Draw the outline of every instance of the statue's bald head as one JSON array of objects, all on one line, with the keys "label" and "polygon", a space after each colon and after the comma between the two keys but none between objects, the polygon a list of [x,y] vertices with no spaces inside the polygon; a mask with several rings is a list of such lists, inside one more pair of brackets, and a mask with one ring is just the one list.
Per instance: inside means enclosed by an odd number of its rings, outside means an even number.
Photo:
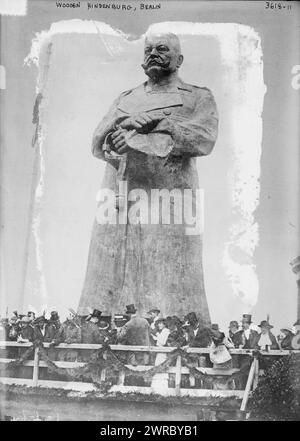
[{"label": "statue's bald head", "polygon": [[181,66],[183,59],[181,52],[180,42],[178,36],[172,33],[148,33],[145,38],[144,61],[143,67],[147,76],[152,78],[158,76],[158,77],[167,76],[176,71]]},{"label": "statue's bald head", "polygon": [[180,41],[177,35],[173,33],[152,33],[150,32],[146,34],[145,42],[145,46],[150,43],[156,41],[160,40],[158,41],[164,42],[171,46],[178,54],[181,54],[181,48]]}]

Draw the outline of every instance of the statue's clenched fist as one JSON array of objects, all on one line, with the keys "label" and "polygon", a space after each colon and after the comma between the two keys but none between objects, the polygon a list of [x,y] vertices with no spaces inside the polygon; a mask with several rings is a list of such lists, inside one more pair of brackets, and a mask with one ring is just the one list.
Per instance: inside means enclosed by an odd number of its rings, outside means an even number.
[{"label": "statue's clenched fist", "polygon": [[130,148],[127,143],[125,137],[127,132],[128,131],[122,128],[118,128],[111,136],[111,140],[114,147],[114,152],[115,150],[118,154],[122,154],[128,152]]}]

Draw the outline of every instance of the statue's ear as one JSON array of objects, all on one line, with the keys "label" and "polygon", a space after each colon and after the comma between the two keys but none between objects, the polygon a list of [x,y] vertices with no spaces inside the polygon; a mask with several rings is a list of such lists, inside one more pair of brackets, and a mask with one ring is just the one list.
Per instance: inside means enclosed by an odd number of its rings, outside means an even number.
[{"label": "statue's ear", "polygon": [[184,58],[184,57],[181,53],[178,57],[177,66],[177,68],[179,68],[183,62]]}]

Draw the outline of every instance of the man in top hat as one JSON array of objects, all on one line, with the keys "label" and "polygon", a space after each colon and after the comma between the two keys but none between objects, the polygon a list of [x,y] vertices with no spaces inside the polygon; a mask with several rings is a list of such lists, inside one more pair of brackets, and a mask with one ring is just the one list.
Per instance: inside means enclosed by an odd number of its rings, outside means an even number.
[{"label": "man in top hat", "polygon": [[[141,317],[137,314],[137,310],[133,304],[126,306],[126,314],[130,314],[131,318],[122,328],[120,332],[119,337],[123,342],[123,344],[129,345],[133,345],[150,346],[150,335],[151,329],[149,324],[146,319]],[[128,357],[128,363],[133,365],[142,364],[148,364],[149,360],[149,356],[148,353],[138,353],[140,354],[131,353]]]},{"label": "man in top hat", "polygon": [[102,312],[97,309],[94,309],[92,313],[87,317],[85,321],[82,325],[82,343],[89,344],[100,344],[100,337],[98,325]]},{"label": "man in top hat", "polygon": [[239,337],[237,335],[237,338],[241,338],[241,341],[240,348],[247,349],[256,349],[258,348],[257,344],[259,337],[259,336],[258,332],[252,329],[251,330],[252,316],[249,314],[243,314],[242,323],[242,330],[239,331]]},{"label": "man in top hat", "polygon": [[[81,330],[80,321],[75,312],[71,308],[68,315],[66,319],[62,324],[56,337],[54,341],[54,345],[59,345],[60,343],[73,344],[81,344]],[[77,360],[78,356],[78,351],[73,349],[62,349],[58,351],[58,359],[61,361],[68,361],[73,362]]]},{"label": "man in top hat", "polygon": [[260,335],[259,336],[257,344],[260,349],[263,350],[275,349],[279,349],[279,347],[276,338],[272,332],[271,331],[272,327],[267,320],[263,320],[258,326],[260,327],[261,331]]},{"label": "man in top hat", "polygon": [[185,337],[189,346],[192,347],[208,347],[211,343],[211,330],[205,327],[203,328],[200,327],[200,324],[195,312],[189,312],[184,318],[184,323],[182,327],[185,331]]}]

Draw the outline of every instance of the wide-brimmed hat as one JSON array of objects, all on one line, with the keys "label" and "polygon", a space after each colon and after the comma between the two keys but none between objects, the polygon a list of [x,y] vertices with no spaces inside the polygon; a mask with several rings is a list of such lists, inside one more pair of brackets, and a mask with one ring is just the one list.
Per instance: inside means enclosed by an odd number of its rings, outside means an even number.
[{"label": "wide-brimmed hat", "polygon": [[294,324],[293,326],[300,326],[300,319],[298,319]]},{"label": "wide-brimmed hat", "polygon": [[156,307],[154,307],[148,311],[147,314],[149,314],[155,312],[156,312],[160,313],[160,309]]},{"label": "wide-brimmed hat", "polygon": [[134,305],[135,304],[128,304],[130,305],[126,305],[126,314],[134,314],[138,311],[137,310]]},{"label": "wide-brimmed hat", "polygon": [[242,322],[249,323],[249,324],[252,323],[252,315],[248,314],[243,314],[242,318]]},{"label": "wide-brimmed hat", "polygon": [[234,321],[230,321],[229,325],[229,329],[231,326],[234,326],[238,328],[239,326],[238,321],[232,320]]},{"label": "wide-brimmed hat", "polygon": [[127,316],[123,314],[115,314],[114,317],[114,321],[116,322],[120,322],[126,320],[127,320]]},{"label": "wide-brimmed hat", "polygon": [[282,331],[287,331],[293,334],[294,334],[294,329],[290,326],[285,326],[287,327],[283,327],[279,330]]},{"label": "wide-brimmed hat", "polygon": [[273,328],[272,324],[271,326],[267,320],[262,320],[264,321],[260,321],[262,322],[258,325],[260,328],[265,327],[269,329],[272,329]]},{"label": "wide-brimmed hat", "polygon": [[108,329],[109,327],[109,325],[106,321],[102,320],[101,320],[98,325],[99,329],[104,330]]}]

